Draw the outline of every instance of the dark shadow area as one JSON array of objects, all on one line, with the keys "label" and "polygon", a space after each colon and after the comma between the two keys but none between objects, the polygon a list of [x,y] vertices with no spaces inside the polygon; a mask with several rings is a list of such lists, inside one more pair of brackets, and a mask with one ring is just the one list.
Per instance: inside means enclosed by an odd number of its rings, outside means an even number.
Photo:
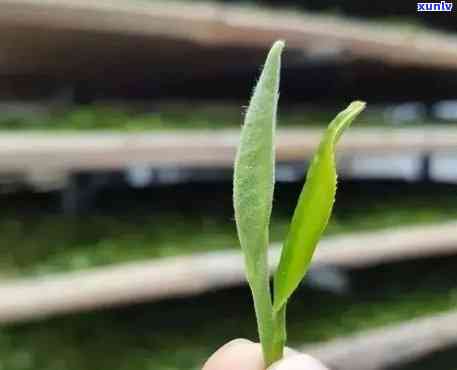
[{"label": "dark shadow area", "polygon": [[[121,174],[106,174],[105,181],[102,181],[94,196],[92,212],[103,214],[136,214],[173,212],[177,211],[190,215],[201,213],[218,217],[232,218],[232,182],[227,180],[219,181],[191,182],[172,185],[157,185],[144,188],[133,188],[128,186]],[[363,209],[369,204],[382,208],[384,203],[391,204],[398,200],[403,201],[397,206],[408,205],[408,200],[417,201],[421,204],[439,205],[453,207],[454,203],[449,203],[449,199],[455,194],[456,186],[451,184],[442,184],[429,182],[415,183],[396,181],[348,181],[340,180],[335,207],[336,216],[340,212],[356,212],[358,208]],[[21,211],[29,215],[39,213],[59,213],[61,209],[61,195],[55,192],[43,193],[20,192],[11,194],[0,194],[0,201],[4,206],[6,212]],[[302,181],[290,183],[277,183],[275,192],[274,209],[282,214],[290,214],[293,210],[303,185]],[[81,181],[86,184],[91,179],[82,174]]]},{"label": "dark shadow area", "polygon": [[[248,64],[226,67],[213,73],[209,72],[199,75],[194,74],[184,66],[169,66],[167,72],[151,73],[158,69],[151,69],[150,64],[120,66],[103,80],[95,79],[88,80],[82,79],[61,81],[49,76],[24,76],[14,77],[15,90],[10,92],[12,99],[32,99],[48,97],[58,99],[63,90],[73,103],[84,104],[96,103],[105,100],[121,100],[125,102],[149,101],[153,104],[163,101],[172,100],[198,101],[205,100],[209,102],[219,100],[248,102],[254,82],[258,77],[260,61]],[[389,66],[378,61],[356,61],[352,63],[320,61],[312,62],[304,61],[283,67],[281,87],[281,104],[313,103],[325,108],[333,107],[337,104],[344,104],[355,99],[364,99],[373,104],[392,103],[406,101],[418,101],[429,103],[445,99],[454,99],[457,86],[457,78],[454,71],[440,70],[428,68],[414,68]],[[8,77],[3,77],[6,86],[14,84]],[[132,68],[136,73],[131,73]]]},{"label": "dark shadow area", "polygon": [[389,370],[429,370],[433,369],[440,370],[455,370],[455,360],[457,356],[457,347],[448,349],[443,350],[422,358],[418,359],[415,361],[406,365],[395,367],[393,367]]}]

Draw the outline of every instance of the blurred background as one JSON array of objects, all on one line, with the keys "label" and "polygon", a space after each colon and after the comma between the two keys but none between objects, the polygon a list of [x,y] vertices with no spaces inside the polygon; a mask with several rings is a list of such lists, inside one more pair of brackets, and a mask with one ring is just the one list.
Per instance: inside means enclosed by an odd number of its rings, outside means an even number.
[{"label": "blurred background", "polygon": [[269,46],[277,39],[285,39],[277,140],[277,182],[271,231],[273,266],[306,174],[307,163],[325,125],[353,99],[367,100],[368,108],[347,133],[338,147],[339,186],[334,214],[309,274],[289,305],[288,325],[290,345],[317,356],[333,370],[428,369],[454,370],[457,351],[457,198],[457,25],[455,13],[416,13],[416,2],[344,0],[230,1],[100,0],[0,0],[0,370],[197,370],[211,353],[228,340],[242,336],[256,341],[255,318],[237,240],[232,207],[232,164],[246,105]]}]

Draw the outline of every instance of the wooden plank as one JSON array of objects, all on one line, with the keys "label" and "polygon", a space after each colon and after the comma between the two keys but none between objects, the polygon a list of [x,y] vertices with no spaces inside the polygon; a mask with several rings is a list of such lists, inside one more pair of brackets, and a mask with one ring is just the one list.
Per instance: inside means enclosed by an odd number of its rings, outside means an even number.
[{"label": "wooden plank", "polygon": [[[73,134],[25,133],[9,133],[3,132],[0,136],[0,173],[50,171],[96,170],[105,169],[123,169],[130,166],[141,165],[160,167],[174,166],[196,168],[219,167],[232,167],[239,138],[238,130],[205,131],[189,130],[185,131],[148,133],[77,133]],[[396,129],[378,128],[353,128],[350,135],[344,136],[338,147],[339,154],[347,155],[394,154],[427,154],[431,152],[454,152],[457,147],[457,131],[450,127],[436,126],[424,128]],[[277,157],[279,162],[302,161],[311,155],[320,138],[321,131],[317,129],[279,129],[277,137]]]},{"label": "wooden plank", "polygon": [[[245,284],[243,259],[241,253],[236,249],[222,251],[111,266],[77,272],[56,274],[45,277],[3,281],[0,285],[0,323],[21,321],[53,315],[108,306],[128,304],[134,302],[151,301],[174,297],[198,295],[203,292]],[[449,255],[457,253],[457,221],[436,225],[411,226],[390,230],[349,234],[327,238],[322,241],[313,260],[313,268],[332,266],[343,268],[358,268],[407,259]],[[279,257],[279,244],[271,247],[271,269],[274,269]]]},{"label": "wooden plank", "polygon": [[417,360],[434,352],[448,349],[457,346],[457,312],[451,312],[413,320],[407,322],[368,331],[351,336],[335,339],[326,343],[304,346],[303,351],[319,359],[333,370],[378,370],[387,369],[394,365],[402,365]]},{"label": "wooden plank", "polygon": [[[353,60],[374,60],[393,65],[457,69],[457,37],[427,30],[408,30],[382,24],[372,24],[358,20],[344,20],[328,16],[319,16],[301,13],[205,3],[152,2],[109,0],[0,0],[0,39],[7,51],[0,63],[0,71],[5,73],[42,75],[46,73],[69,71],[73,73],[91,75],[94,69],[101,71],[97,66],[123,62],[119,55],[128,55],[131,63],[142,57],[149,63],[154,60],[159,64],[166,65],[180,61],[183,48],[190,53],[196,48],[200,49],[188,62],[188,67],[195,71],[204,72],[209,69],[214,72],[214,67],[241,60],[245,63],[258,62],[262,55],[258,50],[264,50],[276,39],[281,38],[287,41],[291,55],[320,56]],[[218,62],[201,65],[203,50],[217,50],[216,54],[205,54]],[[240,48],[249,51],[239,58]],[[29,36],[32,31],[35,36],[32,41]],[[69,68],[62,68],[65,63]]]}]

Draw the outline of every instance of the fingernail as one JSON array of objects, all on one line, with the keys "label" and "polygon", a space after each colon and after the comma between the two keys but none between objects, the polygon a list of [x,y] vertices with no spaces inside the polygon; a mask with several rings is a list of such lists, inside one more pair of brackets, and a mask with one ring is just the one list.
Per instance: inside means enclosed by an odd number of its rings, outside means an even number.
[{"label": "fingernail", "polygon": [[295,355],[287,357],[272,365],[268,370],[328,370],[324,365],[317,360],[310,356],[305,354],[298,354],[300,355]]}]

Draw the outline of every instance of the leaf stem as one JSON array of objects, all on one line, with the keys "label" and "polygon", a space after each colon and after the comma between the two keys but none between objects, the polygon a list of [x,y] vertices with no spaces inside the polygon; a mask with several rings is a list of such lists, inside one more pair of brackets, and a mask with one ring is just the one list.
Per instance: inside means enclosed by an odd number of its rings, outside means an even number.
[{"label": "leaf stem", "polygon": [[273,362],[277,361],[274,349],[274,344],[275,328],[273,318],[273,307],[270,286],[270,278],[269,274],[267,253],[262,253],[262,254],[256,264],[256,272],[251,275],[252,279],[250,282],[257,322],[259,337],[264,357],[266,367],[270,366]]},{"label": "leaf stem", "polygon": [[274,362],[279,360],[283,357],[284,349],[287,337],[286,328],[286,305],[283,305],[279,311],[273,311],[273,315],[274,337],[273,342],[272,357]]},{"label": "leaf stem", "polygon": [[[265,362],[265,366],[268,367],[275,362],[283,358],[284,347],[286,342],[286,305],[283,305],[281,309],[277,311],[273,310],[268,269],[260,267],[263,263],[259,263],[260,270],[256,277],[255,283],[257,289],[252,289],[259,335]],[[265,255],[265,268],[267,261]]]},{"label": "leaf stem", "polygon": [[263,298],[258,295],[254,300],[254,304],[257,318],[257,322],[259,334],[259,338],[262,346],[262,350],[266,366],[270,366],[274,362],[276,361],[276,357],[273,352],[274,345],[273,344],[274,333],[273,328],[273,323],[271,315],[271,311],[269,312],[264,310],[265,302],[262,302]]}]

